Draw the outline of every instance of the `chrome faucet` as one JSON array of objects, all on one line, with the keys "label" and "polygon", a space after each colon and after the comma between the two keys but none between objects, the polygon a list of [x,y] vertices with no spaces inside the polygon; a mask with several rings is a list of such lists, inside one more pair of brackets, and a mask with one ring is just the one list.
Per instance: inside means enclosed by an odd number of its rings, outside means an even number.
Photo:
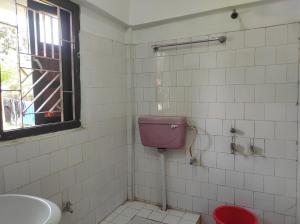
[{"label": "chrome faucet", "polygon": [[237,152],[237,144],[234,142],[232,142],[231,145],[231,153],[234,154]]},{"label": "chrome faucet", "polygon": [[230,130],[230,132],[232,135],[232,139],[230,147],[232,155],[233,153],[234,155],[237,151],[236,137],[235,135],[237,131],[236,130],[233,126]]},{"label": "chrome faucet", "polygon": [[63,207],[62,211],[65,212],[73,213],[74,212],[72,208],[72,203],[69,201],[65,203],[63,203]]}]

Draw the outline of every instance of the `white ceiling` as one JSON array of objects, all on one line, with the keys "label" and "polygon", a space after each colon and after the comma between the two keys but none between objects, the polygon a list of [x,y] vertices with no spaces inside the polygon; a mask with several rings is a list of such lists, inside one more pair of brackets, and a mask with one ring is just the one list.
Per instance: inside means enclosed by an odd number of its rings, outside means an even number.
[{"label": "white ceiling", "polygon": [[147,23],[156,22],[163,20],[186,16],[210,11],[225,8],[232,7],[240,5],[262,1],[264,0],[130,0],[130,25],[139,25]]},{"label": "white ceiling", "polygon": [[[101,9],[112,16],[124,23],[131,26],[143,25],[144,24],[162,21],[162,20],[173,19],[180,17],[187,16],[200,13],[204,13],[209,11],[241,5],[264,1],[268,0],[83,0]],[[287,1],[289,0],[282,0]]]}]

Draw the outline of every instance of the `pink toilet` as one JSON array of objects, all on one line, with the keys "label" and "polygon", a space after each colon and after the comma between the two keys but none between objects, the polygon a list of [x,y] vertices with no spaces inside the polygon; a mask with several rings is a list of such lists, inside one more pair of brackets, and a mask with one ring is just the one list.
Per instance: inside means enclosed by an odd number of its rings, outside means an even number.
[{"label": "pink toilet", "polygon": [[142,143],[144,146],[157,148],[162,149],[175,149],[182,148],[185,144],[186,134],[187,120],[185,117],[167,116],[141,116],[138,121],[139,125],[140,135]]}]

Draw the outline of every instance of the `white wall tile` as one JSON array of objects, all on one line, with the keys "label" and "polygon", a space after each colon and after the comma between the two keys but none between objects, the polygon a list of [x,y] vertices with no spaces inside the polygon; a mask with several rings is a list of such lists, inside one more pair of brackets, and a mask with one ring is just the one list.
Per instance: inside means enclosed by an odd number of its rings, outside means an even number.
[{"label": "white wall tile", "polygon": [[219,52],[217,55],[217,67],[231,67],[235,65],[235,58],[236,54],[235,51],[222,51],[224,52]]},{"label": "white wall tile", "polygon": [[236,85],[235,88],[235,96],[236,102],[254,102],[254,93],[255,87],[250,85]]},{"label": "white wall tile", "polygon": [[244,174],[239,172],[233,171],[226,171],[226,185],[229,186],[237,188],[243,188],[244,186]]},{"label": "white wall tile", "polygon": [[297,82],[298,78],[298,64],[288,64],[287,67],[287,81],[290,82]]},{"label": "white wall tile", "polygon": [[276,50],[276,58],[277,63],[281,64],[282,63],[296,63],[298,60],[299,55],[298,46],[296,43],[295,45],[291,45],[279,46]]},{"label": "white wall tile", "polygon": [[266,71],[266,82],[269,83],[279,83],[286,82],[287,78],[287,66],[285,65],[269,65],[271,66],[267,66]]},{"label": "white wall tile", "polygon": [[274,197],[273,195],[264,193],[256,192],[254,192],[254,208],[261,209],[269,211],[272,211],[274,208],[274,201],[275,203]]},{"label": "white wall tile", "polygon": [[264,47],[260,48],[257,48],[255,52],[255,64],[258,65],[263,65],[274,64],[276,59],[276,51],[274,47]]},{"label": "white wall tile", "polygon": [[203,198],[197,197],[193,197],[193,211],[199,212],[201,213],[208,214],[208,200]]},{"label": "white wall tile", "polygon": [[185,55],[184,56],[184,68],[187,69],[195,69],[199,68],[199,54],[187,54]]},{"label": "white wall tile", "polygon": [[246,30],[245,35],[246,47],[258,47],[263,46],[265,45],[266,33],[265,28],[259,28],[261,29],[256,29]]},{"label": "white wall tile", "polygon": [[295,198],[291,198],[280,196],[276,196],[275,199],[275,211],[277,211],[284,214],[292,214],[292,212],[290,210],[294,209],[296,205],[296,200]]},{"label": "white wall tile", "polygon": [[170,90],[170,101],[184,101],[185,97],[184,91],[184,87],[171,87]]},{"label": "white wall tile", "polygon": [[292,103],[288,104],[285,105],[286,109],[286,121],[297,121],[297,105],[296,105]]},{"label": "white wall tile", "polygon": [[217,156],[217,168],[224,169],[233,170],[234,168],[234,155],[226,153],[218,153]]},{"label": "white wall tile", "polygon": [[140,45],[136,45],[135,48],[135,57],[138,58],[144,58],[148,57],[148,52],[149,46],[146,44],[138,44]]},{"label": "white wall tile", "polygon": [[176,72],[163,72],[162,79],[162,86],[176,86],[177,80]]},{"label": "white wall tile", "polygon": [[287,40],[287,27],[286,25],[282,25],[280,26],[276,26],[270,27],[266,29],[266,41],[267,45],[279,45],[286,44]]},{"label": "white wall tile", "polygon": [[222,136],[215,136],[215,151],[218,152],[222,152],[229,153],[230,151],[230,147],[231,139],[230,137]]},{"label": "white wall tile", "polygon": [[225,111],[226,106],[225,108],[225,103],[209,103],[209,108],[208,117],[211,118],[223,119],[225,118],[225,114],[226,110]]},{"label": "white wall tile", "polygon": [[218,189],[217,200],[225,203],[229,203],[233,204],[234,202],[234,189],[229,187],[219,186],[218,185]]},{"label": "white wall tile", "polygon": [[17,159],[17,157],[16,148],[12,146],[9,146],[5,147],[1,147],[0,150],[0,166],[3,166],[15,163]]},{"label": "white wall tile", "polygon": [[230,103],[226,104],[226,118],[229,119],[243,119],[244,117],[244,104],[240,103]]},{"label": "white wall tile", "polygon": [[[19,161],[23,161],[31,158],[34,157],[38,156],[40,152],[39,143],[39,142],[35,141],[37,142],[31,142],[25,143],[21,145],[17,145],[16,147],[17,151],[17,160]],[[14,152],[14,149],[11,149],[12,153]]]},{"label": "white wall tile", "polygon": [[273,85],[257,85],[255,88],[255,102],[274,102],[275,100],[275,86]]},{"label": "white wall tile", "polygon": [[225,183],[225,171],[221,169],[217,169],[211,168],[209,170],[209,182],[212,183],[222,185],[226,184]]},{"label": "white wall tile", "polygon": [[248,157],[241,155],[237,155],[235,158],[235,170],[242,172],[253,172],[254,168],[254,158],[252,157]]},{"label": "white wall tile", "polygon": [[222,133],[222,120],[218,119],[207,119],[206,122],[206,132],[210,135],[221,135]]},{"label": "white wall tile", "polygon": [[147,101],[155,101],[156,97],[156,90],[153,88],[144,88],[143,97],[144,95],[144,100]]},{"label": "white wall tile", "polygon": [[269,222],[273,224],[280,224],[285,222],[284,215],[282,215],[277,213],[269,212],[265,212],[264,215],[264,222]]},{"label": "white wall tile", "polygon": [[72,166],[77,164],[81,162],[82,160],[82,150],[81,145],[76,145],[78,146],[74,146],[68,149],[68,156],[69,166]]},{"label": "white wall tile", "polygon": [[246,68],[245,79],[245,80],[247,84],[263,84],[265,81],[265,67],[263,66],[258,66],[254,67],[250,67]]},{"label": "white wall tile", "polygon": [[209,70],[207,69],[202,69],[200,70],[193,70],[192,73],[192,86],[197,86],[204,85],[209,83]]},{"label": "white wall tile", "polygon": [[234,86],[218,86],[217,89],[217,101],[220,102],[234,102]]},{"label": "white wall tile", "polygon": [[236,126],[237,132],[239,136],[252,137],[254,137],[254,123],[253,121],[237,120],[236,122]]},{"label": "white wall tile", "polygon": [[192,106],[192,115],[193,117],[206,118],[208,115],[208,103],[193,103]]},{"label": "white wall tile", "polygon": [[216,66],[216,62],[217,56],[216,52],[204,52],[206,53],[201,53],[200,56],[200,68],[215,68]]},{"label": "white wall tile", "polygon": [[193,207],[193,200],[191,196],[183,194],[179,194],[178,197],[178,208],[184,209],[188,209],[188,210],[192,211]]},{"label": "white wall tile", "polygon": [[276,158],[285,158],[286,154],[286,145],[285,141],[281,140],[266,140],[266,156]]},{"label": "white wall tile", "polygon": [[226,34],[227,39],[226,42],[226,48],[229,49],[237,49],[244,48],[245,42],[245,32],[243,31],[240,31],[236,32],[230,32]]},{"label": "white wall tile", "polygon": [[43,197],[47,197],[47,198],[54,195],[59,192],[59,179],[57,174],[56,174],[54,175],[53,175],[43,178],[41,182],[41,192],[43,196]]},{"label": "white wall tile", "polygon": [[225,83],[226,77],[226,73],[225,69],[211,69],[209,72],[209,83],[213,85],[224,85]]},{"label": "white wall tile", "polygon": [[146,58],[148,59],[144,59],[143,62],[143,72],[156,72],[157,70],[157,62],[156,58]]},{"label": "white wall tile", "polygon": [[216,86],[201,86],[199,89],[199,101],[202,102],[216,102],[217,98],[217,90]]},{"label": "white wall tile", "polygon": [[226,83],[231,84],[244,84],[245,80],[245,69],[243,68],[228,68],[226,72]]},{"label": "white wall tile", "polygon": [[292,140],[296,140],[297,138],[297,125],[293,122],[276,122],[275,133],[275,135],[277,139]]},{"label": "white wall tile", "polygon": [[275,176],[291,178],[296,178],[297,174],[296,173],[297,167],[297,163],[295,161],[283,159],[276,159],[275,162]]},{"label": "white wall tile", "polygon": [[207,151],[203,151],[201,154],[201,164],[203,164],[203,166],[208,167],[216,167],[216,153],[214,152]]},{"label": "white wall tile", "polygon": [[252,208],[253,206],[253,199],[254,195],[252,191],[236,189],[235,192],[235,204],[242,206],[249,207],[247,208]]},{"label": "white wall tile", "polygon": [[288,43],[298,43],[298,40],[300,32],[300,28],[298,23],[287,24],[288,30]]},{"label": "white wall tile", "polygon": [[65,150],[62,150],[55,152],[50,155],[50,161],[51,173],[53,173],[63,169],[67,167],[68,165],[68,158],[67,151]]},{"label": "white wall tile", "polygon": [[205,183],[201,183],[201,197],[203,197],[209,199],[216,200],[217,198],[217,185],[213,184]]},{"label": "white wall tile", "polygon": [[254,160],[254,172],[258,174],[270,175],[274,175],[275,172],[274,167],[274,160],[269,158],[259,157],[255,157]]},{"label": "white wall tile", "polygon": [[50,157],[49,155],[45,155],[43,156],[31,159],[30,162],[30,179],[31,181],[35,181],[50,174]]},{"label": "white wall tile", "polygon": [[236,56],[236,66],[249,66],[254,65],[255,48],[250,48],[248,49],[242,49],[237,51]]},{"label": "white wall tile", "polygon": [[286,190],[286,183],[284,178],[277,177],[271,176],[265,176],[264,179],[264,190],[266,193],[277,194],[285,194]]},{"label": "white wall tile", "polygon": [[245,188],[252,191],[256,191],[263,192],[263,176],[261,175],[247,173],[246,175],[245,173]]},{"label": "white wall tile", "polygon": [[3,173],[4,171],[5,189],[7,192],[10,191],[14,190],[17,188],[29,183],[30,179],[29,174],[29,162],[28,161],[17,163],[4,167]]},{"label": "white wall tile", "polygon": [[245,119],[249,120],[264,120],[265,118],[265,105],[262,103],[246,103],[245,106]]},{"label": "white wall tile", "polygon": [[286,112],[285,105],[280,103],[269,103],[265,104],[265,114],[266,120],[275,121],[284,121],[286,116]]},{"label": "white wall tile", "polygon": [[183,55],[175,55],[177,56],[172,56],[171,59],[171,70],[173,71],[182,70],[184,66]]},{"label": "white wall tile", "polygon": [[177,86],[191,86],[192,74],[192,72],[190,71],[179,71],[181,72],[177,72]]},{"label": "white wall tile", "polygon": [[200,196],[201,185],[200,182],[192,181],[188,181],[186,184],[186,193],[193,196]]},{"label": "white wall tile", "polygon": [[43,154],[49,153],[58,150],[58,138],[56,137],[50,137],[52,138],[47,138],[40,140],[40,153]]},{"label": "white wall tile", "polygon": [[255,121],[255,137],[260,138],[274,138],[275,134],[275,126],[274,122],[268,121]]},{"label": "white wall tile", "polygon": [[75,182],[75,177],[74,170],[73,168],[70,168],[66,169],[60,172],[59,177],[60,185],[60,189],[65,189],[72,186]]},{"label": "white wall tile", "polygon": [[277,85],[276,86],[276,101],[279,102],[288,102],[295,103],[297,100],[297,85],[295,84],[279,84]]}]

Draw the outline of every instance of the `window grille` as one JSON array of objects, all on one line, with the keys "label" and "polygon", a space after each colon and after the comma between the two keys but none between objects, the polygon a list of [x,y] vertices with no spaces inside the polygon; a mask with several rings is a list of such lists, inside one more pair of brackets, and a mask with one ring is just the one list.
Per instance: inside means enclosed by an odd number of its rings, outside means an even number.
[{"label": "window grille", "polygon": [[79,45],[78,41],[79,23],[79,7],[75,4],[68,1],[49,0],[47,1],[29,0],[21,3],[15,2],[16,14],[16,24],[12,25],[0,21],[0,66],[1,88],[1,132],[0,139],[7,139],[48,132],[71,128],[80,126],[80,92],[79,69]]}]

